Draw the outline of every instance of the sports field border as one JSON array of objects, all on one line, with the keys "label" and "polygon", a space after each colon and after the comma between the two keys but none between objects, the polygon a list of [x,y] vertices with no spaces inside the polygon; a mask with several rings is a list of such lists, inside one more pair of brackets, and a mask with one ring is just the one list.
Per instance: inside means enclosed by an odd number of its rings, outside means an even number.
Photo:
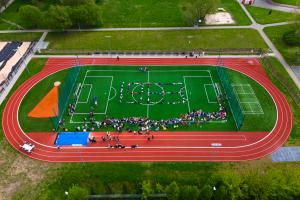
[{"label": "sports field border", "polygon": [[[21,128],[18,121],[18,113],[20,105],[24,97],[29,90],[40,81],[46,77],[61,70],[77,65],[77,61],[75,57],[69,58],[50,58],[41,72],[35,75],[23,83],[14,93],[9,99],[3,112],[2,123],[5,136],[8,141],[16,150],[32,158],[44,161],[55,162],[100,162],[123,161],[240,161],[251,160],[263,157],[270,154],[283,145],[288,138],[292,128],[292,113],[287,101],[280,91],[274,86],[263,71],[259,61],[255,58],[223,58],[223,63],[226,67],[244,74],[256,81],[270,94],[275,104],[277,111],[277,120],[275,126],[269,133],[261,132],[169,132],[155,133],[161,137],[169,137],[174,139],[177,146],[160,146],[153,147],[149,146],[131,150],[133,149],[114,150],[105,148],[89,147],[63,147],[59,150],[52,144],[43,143],[33,138],[33,134],[24,132]],[[152,65],[175,65],[179,66],[190,65],[216,65],[218,62],[218,58],[124,58],[117,59],[113,58],[95,58],[89,57],[79,59],[80,65],[135,65],[139,66]],[[234,136],[242,136],[247,139],[241,146],[241,141],[230,140],[221,147],[215,147],[208,145],[217,140],[224,140]],[[36,146],[32,154],[27,154],[18,147],[25,141],[33,143]],[[189,135],[193,145],[189,146],[184,144],[185,140],[176,140],[176,136],[184,135]],[[44,138],[51,133],[41,133]]]}]

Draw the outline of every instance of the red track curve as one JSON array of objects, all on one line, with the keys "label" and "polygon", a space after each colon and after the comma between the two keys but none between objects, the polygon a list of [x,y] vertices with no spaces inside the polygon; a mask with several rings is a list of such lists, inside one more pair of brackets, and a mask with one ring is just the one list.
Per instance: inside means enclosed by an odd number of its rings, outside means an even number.
[{"label": "red track curve", "polygon": [[[172,146],[166,146],[163,141],[166,140],[172,141],[172,134],[177,134],[173,132],[157,134],[161,138],[169,134],[170,138],[159,139],[155,144],[155,148],[151,145],[146,145],[140,148],[134,150],[130,149],[114,150],[92,146],[84,147],[75,147],[63,148],[59,151],[52,145],[43,144],[34,139],[31,135],[24,132],[21,128],[18,121],[18,110],[22,100],[26,93],[36,84],[44,78],[63,69],[76,65],[76,60],[73,58],[50,58],[43,70],[26,81],[18,88],[10,98],[3,112],[2,123],[5,136],[11,145],[18,151],[35,159],[52,162],[96,162],[119,161],[239,161],[256,159],[270,154],[283,145],[288,138],[292,128],[292,113],[287,101],[277,88],[273,85],[263,71],[257,59],[252,58],[248,59],[240,58],[241,59],[228,58],[222,59],[224,66],[240,72],[248,76],[256,81],[266,89],[272,97],[277,109],[277,121],[275,126],[270,133],[263,133],[221,132],[217,133],[211,132],[185,132],[184,135],[189,135],[194,142],[180,141],[173,141]],[[212,58],[191,58],[187,59],[183,58],[122,58],[118,61],[112,58],[80,58],[80,65],[90,65],[94,64],[101,65],[215,65],[218,59]],[[20,149],[19,145],[24,143],[25,140],[35,144],[36,147],[31,154],[27,154]],[[225,145],[221,147],[214,148],[207,144],[215,141],[218,133]],[[226,135],[231,135],[226,142]],[[246,142],[240,138],[246,137]],[[96,135],[102,133],[93,133]]]}]

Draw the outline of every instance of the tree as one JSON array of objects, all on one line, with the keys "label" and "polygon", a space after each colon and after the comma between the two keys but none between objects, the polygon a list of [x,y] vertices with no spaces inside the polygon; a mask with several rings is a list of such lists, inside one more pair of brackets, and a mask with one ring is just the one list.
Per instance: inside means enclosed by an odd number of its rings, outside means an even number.
[{"label": "tree", "polygon": [[293,26],[294,26],[293,30],[290,30],[284,33],[282,37],[282,39],[287,45],[292,46],[300,46],[300,15],[298,14],[299,15],[295,15],[294,22],[295,22]]},{"label": "tree", "polygon": [[155,192],[158,193],[163,193],[164,191],[164,190],[163,186],[159,183],[156,184]]},{"label": "tree", "polygon": [[196,1],[191,1],[191,2],[186,4],[183,9],[189,21],[194,22],[192,23],[197,24],[199,19],[203,20],[207,14],[215,12],[217,8],[220,3],[219,0],[194,0]]},{"label": "tree", "polygon": [[81,200],[88,199],[88,192],[87,190],[76,185],[73,185],[70,189],[69,187],[68,194],[68,199],[71,200]]},{"label": "tree", "polygon": [[87,4],[85,5],[84,5],[73,8],[70,9],[70,16],[72,20],[72,22],[74,26],[87,27],[94,27],[100,24],[101,22],[101,14],[100,7],[95,4]]},{"label": "tree", "polygon": [[167,186],[165,191],[167,195],[167,199],[170,200],[177,200],[179,196],[179,188],[176,182],[174,180],[172,183]]},{"label": "tree", "polygon": [[35,27],[35,28],[41,25],[41,21],[43,17],[42,18],[42,13],[38,7],[30,5],[24,5],[26,6],[22,6],[19,10],[20,15],[25,24],[29,26],[30,27]]},{"label": "tree", "polygon": [[151,184],[150,181],[143,181],[142,184],[142,198],[143,200],[147,200],[149,196],[152,192]]},{"label": "tree", "polygon": [[61,30],[63,31],[64,29],[69,28],[72,26],[72,22],[69,15],[66,7],[60,6],[52,6],[54,5],[50,6],[48,13],[48,24],[50,28]]},{"label": "tree", "polygon": [[201,189],[199,193],[199,199],[203,200],[212,199],[210,198],[214,195],[213,194],[212,186],[208,185],[204,185]]},{"label": "tree", "polygon": [[186,199],[193,200],[197,200],[199,196],[199,190],[197,186],[193,186],[187,185],[189,186],[183,186],[181,189],[180,195],[180,199]]},{"label": "tree", "polygon": [[95,0],[60,0],[61,4],[71,6],[78,6],[88,4],[95,4]]},{"label": "tree", "polygon": [[95,4],[87,4],[85,7],[86,11],[87,9],[88,14],[86,18],[86,20],[85,25],[88,26],[96,26],[100,24],[101,22],[101,11],[100,7]]}]

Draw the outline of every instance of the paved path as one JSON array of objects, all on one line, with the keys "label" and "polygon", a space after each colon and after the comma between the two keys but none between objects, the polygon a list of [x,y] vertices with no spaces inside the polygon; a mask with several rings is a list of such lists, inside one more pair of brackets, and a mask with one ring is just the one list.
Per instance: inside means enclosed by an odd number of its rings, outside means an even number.
[{"label": "paved path", "polygon": [[[214,26],[192,27],[161,27],[139,28],[107,28],[85,29],[81,29],[82,33],[84,31],[128,31],[151,30],[197,30],[220,29],[245,29],[252,28],[257,30],[263,38],[270,48],[289,74],[299,88],[300,88],[300,82],[299,80],[289,66],[280,53],[264,32],[263,29],[266,27],[276,26],[283,25],[291,23],[292,22],[284,22],[265,25],[261,25],[256,22],[251,15],[243,5],[239,3],[242,8],[246,14],[250,19],[252,23],[251,25],[247,26]],[[55,31],[56,30],[38,29],[36,30],[4,30],[0,31],[0,33],[7,33],[38,32],[42,32],[42,33]],[[275,5],[272,5],[262,0],[256,0],[254,4],[260,4],[258,3],[263,2],[270,7]],[[77,29],[68,29],[67,31],[73,32],[77,32],[79,30]],[[290,12],[292,10],[285,10]],[[44,36],[46,35],[45,33]]]},{"label": "paved path", "polygon": [[6,7],[1,7],[0,9],[0,13],[1,13],[11,5],[14,1],[15,0],[9,0],[9,1],[6,5]]},{"label": "paved path", "polygon": [[275,162],[291,162],[300,161],[300,147],[281,147],[281,148],[272,154],[272,161]]},{"label": "paved path", "polygon": [[299,12],[300,14],[300,8],[293,7],[280,4],[272,2],[273,1],[265,0],[255,0],[253,6],[265,8],[275,10],[286,12]]},{"label": "paved path", "polygon": [[[300,89],[300,81],[295,74],[283,57],[280,52],[279,52],[275,46],[268,37],[263,30],[263,29],[268,26],[262,25],[257,23],[245,7],[244,5],[240,4],[242,8],[246,14],[250,19],[252,23],[251,27],[254,29],[256,29],[260,34],[267,44],[272,51],[288,73],[299,89]],[[273,26],[269,24],[268,27]],[[283,24],[281,23],[281,25],[285,25]]]},{"label": "paved path", "polygon": [[300,66],[293,66],[293,68],[292,68],[297,77],[300,79]]},{"label": "paved path", "polygon": [[[214,29],[245,29],[252,28],[249,26],[204,26],[200,27],[151,27],[135,28],[137,27],[131,28],[102,28],[84,29],[80,29],[80,32],[95,32],[116,31],[150,31],[157,30],[155,31],[164,30],[195,30]],[[18,33],[35,32],[39,33],[50,32],[57,32],[57,30],[43,29],[37,29],[33,30],[0,30],[0,33]],[[77,29],[68,29],[65,31],[70,32],[79,32],[79,30]]]}]

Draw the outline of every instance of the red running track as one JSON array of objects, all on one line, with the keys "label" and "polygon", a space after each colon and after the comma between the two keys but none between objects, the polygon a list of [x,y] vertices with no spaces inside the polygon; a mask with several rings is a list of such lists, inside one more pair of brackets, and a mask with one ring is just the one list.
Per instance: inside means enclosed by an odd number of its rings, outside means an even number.
[{"label": "red running track", "polygon": [[[120,136],[125,143],[129,144],[133,142],[143,142],[142,147],[135,149],[106,149],[104,144],[90,145],[86,147],[63,147],[59,151],[53,144],[56,135],[53,133],[25,133],[21,128],[18,121],[18,110],[23,98],[30,89],[41,80],[49,75],[77,64],[76,58],[50,58],[46,64],[43,70],[26,81],[16,90],[7,103],[3,113],[2,124],[5,135],[10,144],[18,151],[35,159],[52,162],[96,162],[119,161],[240,161],[257,159],[270,154],[282,146],[288,138],[292,128],[292,115],[291,110],[286,99],[274,85],[273,85],[265,74],[258,60],[254,58],[223,58],[223,65],[229,68],[240,72],[248,76],[256,81],[266,89],[272,97],[277,109],[277,121],[272,131],[268,133],[262,132],[165,132],[155,133],[155,139],[152,141],[148,141],[141,137],[130,137],[125,134]],[[188,65],[214,65],[218,62],[218,58],[122,58],[118,61],[113,58],[80,58],[80,65]],[[24,143],[24,141],[32,142],[36,147],[30,155],[19,149],[19,145]],[[221,142],[222,147],[212,147],[210,143]],[[92,133],[97,137],[101,137],[102,133]]]}]

